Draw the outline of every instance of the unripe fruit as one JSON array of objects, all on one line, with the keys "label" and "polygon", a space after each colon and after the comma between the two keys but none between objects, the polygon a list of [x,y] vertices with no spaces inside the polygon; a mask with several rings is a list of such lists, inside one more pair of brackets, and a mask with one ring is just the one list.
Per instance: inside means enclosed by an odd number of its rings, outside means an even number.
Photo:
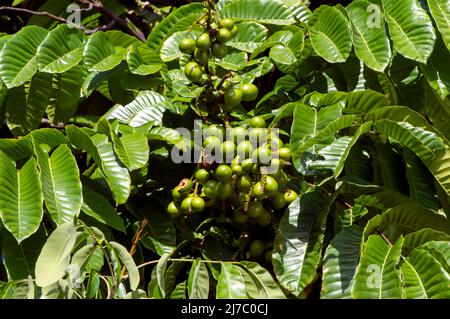
[{"label": "unripe fruit", "polygon": [[204,210],[205,208],[205,202],[201,197],[195,196],[196,197],[192,197],[191,203],[191,207],[194,212],[200,212]]},{"label": "unripe fruit", "polygon": [[243,98],[241,98],[245,101],[251,101],[255,100],[258,95],[258,88],[253,84],[245,84],[241,85],[240,89],[242,92]]},{"label": "unripe fruit", "polygon": [[279,154],[280,159],[284,160],[285,161],[290,161],[291,159],[291,154],[289,148],[283,148],[285,147],[281,148],[280,148],[278,152]]},{"label": "unripe fruit", "polygon": [[230,30],[231,34],[232,39],[233,38],[237,35],[238,31],[239,31],[237,26],[236,25]]},{"label": "unripe fruit", "polygon": [[239,164],[234,164],[231,166],[233,174],[238,175],[236,176],[240,176],[243,175],[244,171],[243,173],[242,165],[241,167]]},{"label": "unripe fruit", "polygon": [[270,176],[266,176],[265,187],[265,191],[266,195],[271,196],[278,192],[279,186],[278,188],[278,184],[274,178]]},{"label": "unripe fruit", "polygon": [[217,197],[220,199],[226,199],[230,197],[233,191],[233,187],[231,182],[219,182],[217,189]]},{"label": "unripe fruit", "polygon": [[291,190],[287,190],[284,194],[285,199],[287,203],[290,203],[296,200],[298,196],[298,195],[295,191]]},{"label": "unripe fruit", "polygon": [[204,184],[205,183],[209,180],[210,176],[209,172],[208,171],[204,169],[201,169],[196,172],[195,177],[196,181],[200,183],[200,184]]},{"label": "unripe fruit", "polygon": [[197,38],[196,45],[199,50],[207,50],[211,47],[212,43],[211,39],[208,33],[203,33]]},{"label": "unripe fruit", "polygon": [[243,206],[249,198],[250,197],[246,194],[242,192],[240,192],[237,194],[236,194],[233,192],[231,196],[231,201],[233,205],[235,208],[239,208]]},{"label": "unripe fruit", "polygon": [[173,200],[177,202],[181,202],[181,200],[186,196],[184,196],[179,192],[179,188],[178,186],[176,187],[172,190],[172,196]]},{"label": "unripe fruit", "polygon": [[226,28],[226,29],[231,31],[235,25],[235,23],[233,19],[225,18],[220,20],[220,25],[222,28]]},{"label": "unripe fruit", "polygon": [[181,40],[179,44],[179,48],[181,52],[187,54],[191,54],[194,52],[196,45],[196,44],[195,40],[189,38],[185,38]]},{"label": "unripe fruit", "polygon": [[252,174],[257,174],[259,169],[258,164],[254,163],[252,159],[250,158],[245,160],[241,163],[241,165],[244,171],[245,172],[249,174],[254,173]]},{"label": "unripe fruit", "polygon": [[228,139],[234,142],[235,143],[242,143],[245,139],[247,132],[247,131],[245,128],[241,127],[235,127],[228,131]]},{"label": "unripe fruit", "polygon": [[199,65],[196,62],[192,61],[190,62],[188,62],[185,66],[185,73],[189,80],[193,82],[197,82],[201,80],[202,78],[203,72]]},{"label": "unripe fruit", "polygon": [[241,210],[234,210],[233,213],[233,221],[238,224],[243,224],[247,223],[249,218],[247,214],[246,214]]},{"label": "unripe fruit", "polygon": [[223,158],[233,158],[236,150],[236,148],[235,144],[231,141],[226,141],[220,145],[220,151],[221,153]]},{"label": "unripe fruit", "polygon": [[191,180],[187,178],[183,178],[185,179],[182,179],[177,187],[178,188],[178,192],[183,196],[185,196],[190,193],[190,192],[192,188],[193,184]]},{"label": "unripe fruit", "polygon": [[230,30],[229,30],[225,28],[222,28],[218,30],[216,37],[217,41],[224,43],[231,39],[232,36]]},{"label": "unripe fruit", "polygon": [[277,192],[270,197],[270,201],[272,205],[273,208],[278,209],[284,208],[286,205],[286,201],[284,195],[284,194]]},{"label": "unripe fruit", "polygon": [[262,146],[258,148],[252,153],[252,160],[255,162],[262,164],[269,164],[272,158],[270,148],[267,146]]},{"label": "unripe fruit", "polygon": [[223,182],[227,182],[231,181],[232,177],[232,170],[229,166],[225,165],[222,165],[218,166],[215,172],[216,176],[219,180]]},{"label": "unripe fruit", "polygon": [[239,177],[237,181],[237,188],[239,192],[247,193],[250,191],[252,184],[252,180],[250,176],[246,175],[243,175]]},{"label": "unripe fruit", "polygon": [[228,89],[224,94],[224,96],[225,104],[231,108],[237,106],[242,100],[242,93],[239,89],[235,89],[231,88],[232,89]]},{"label": "unripe fruit", "polygon": [[264,128],[266,127],[266,123],[263,117],[261,116],[256,116],[252,118],[251,118],[249,122],[249,126],[252,128]]},{"label": "unripe fruit", "polygon": [[215,199],[217,197],[218,187],[219,182],[213,179],[210,179],[209,181],[205,183],[203,190],[203,191],[205,195],[206,196],[211,199]]},{"label": "unripe fruit", "polygon": [[249,204],[249,205],[247,213],[251,218],[258,218],[261,214],[263,212],[264,208],[263,204],[259,201],[254,201]]},{"label": "unripe fruit", "polygon": [[261,145],[267,142],[267,130],[264,128],[250,128],[248,132],[249,132],[249,138],[252,143],[259,145]]},{"label": "unripe fruit", "polygon": [[270,212],[269,212],[265,209],[264,209],[260,216],[256,220],[259,226],[263,227],[267,227],[267,226],[271,225],[272,220],[272,216],[271,216]]},{"label": "unripe fruit", "polygon": [[193,212],[191,205],[192,199],[194,197],[188,197],[184,199],[181,204],[181,208],[182,212],[183,212],[187,214],[192,214]]},{"label": "unripe fruit", "polygon": [[195,59],[200,65],[205,66],[208,62],[210,55],[210,54],[209,50],[203,50],[195,49],[194,56]]},{"label": "unripe fruit", "polygon": [[221,126],[214,124],[208,127],[205,132],[205,137],[214,136],[222,140],[224,139],[225,135],[225,130]]},{"label": "unripe fruit", "polygon": [[208,151],[206,152],[213,155],[216,151],[220,151],[220,147],[222,143],[220,139],[218,137],[214,136],[210,136],[206,138],[203,143],[204,148]]},{"label": "unripe fruit", "polygon": [[256,240],[252,242],[249,249],[250,255],[251,257],[256,258],[262,256],[264,253],[265,248],[265,244],[260,240]]},{"label": "unripe fruit", "polygon": [[227,55],[228,49],[226,45],[222,43],[214,42],[212,46],[212,53],[215,58],[221,59],[225,57]]},{"label": "unripe fruit", "polygon": [[264,200],[267,197],[265,192],[264,189],[264,185],[260,182],[258,182],[254,185],[253,190],[253,195],[256,199],[260,200]]},{"label": "unripe fruit", "polygon": [[171,202],[168,206],[167,208],[167,212],[169,216],[174,218],[179,216],[181,213],[180,207],[175,202]]},{"label": "unripe fruit", "polygon": [[244,141],[240,143],[239,144],[237,147],[237,154],[245,158],[248,158],[253,151],[253,147],[250,141]]}]

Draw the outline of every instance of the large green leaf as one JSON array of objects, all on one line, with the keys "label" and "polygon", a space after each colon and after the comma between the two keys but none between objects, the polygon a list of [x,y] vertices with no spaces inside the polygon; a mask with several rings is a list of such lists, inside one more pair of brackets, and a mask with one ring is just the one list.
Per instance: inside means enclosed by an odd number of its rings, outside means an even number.
[{"label": "large green leaf", "polygon": [[228,47],[229,46],[237,49],[243,51],[251,53],[266,39],[268,31],[264,26],[258,23],[254,22],[243,22],[238,24],[239,32],[230,40],[226,43]]},{"label": "large green leaf", "polygon": [[164,19],[153,28],[147,40],[147,45],[152,49],[158,52],[162,45],[165,40],[175,32],[184,30],[192,26],[192,25],[200,16],[204,7],[202,3],[191,3],[175,9]]},{"label": "large green leaf", "polygon": [[348,93],[347,98],[347,103],[346,107],[343,111],[350,113],[365,114],[369,112],[380,108],[389,104],[387,97],[383,94],[370,90],[363,90],[361,91],[353,91]]},{"label": "large green leaf", "polygon": [[150,215],[148,217],[148,223],[146,227],[146,234],[141,240],[144,246],[152,250],[156,253],[161,256],[167,253],[172,253],[176,248],[176,231],[174,226],[172,222],[164,213],[155,211]]},{"label": "large green leaf", "polygon": [[45,204],[54,222],[59,225],[60,224],[73,221],[74,217],[78,215],[82,204],[82,191],[79,172],[76,160],[67,145],[60,145],[50,156],[42,149],[40,145],[35,142],[34,148],[40,172],[40,177],[42,184]]},{"label": "large green leaf", "polygon": [[35,26],[26,26],[14,35],[4,46],[0,54],[0,76],[8,88],[18,87],[22,85],[33,77],[38,68],[36,54],[38,47],[44,39],[48,33],[48,31],[42,28]]},{"label": "large green leaf", "polygon": [[277,0],[237,0],[227,3],[220,11],[220,16],[223,18],[232,18],[238,21],[255,21],[263,24],[286,25],[294,24],[295,20],[292,13],[289,8],[283,5],[283,3]]},{"label": "large green leaf", "polygon": [[353,280],[360,258],[359,250],[362,233],[362,229],[355,225],[346,227],[333,238],[325,251],[323,267],[323,272],[321,298],[326,299],[334,299],[351,298],[351,293]]},{"label": "large green leaf", "polygon": [[188,295],[190,299],[208,299],[209,289],[209,275],[207,266],[202,262],[201,262],[200,258],[197,258],[192,265],[189,273],[187,289],[188,291]]},{"label": "large green leaf", "polygon": [[448,50],[450,51],[450,0],[427,0],[430,11],[444,40],[444,42]]},{"label": "large green leaf", "polygon": [[[347,8],[348,13],[352,28],[352,41],[355,48],[355,53],[367,66],[376,71],[383,72],[389,64],[391,55],[389,39],[385,31],[384,21],[380,18],[380,26],[368,26],[368,21],[375,16],[381,17],[382,13],[378,6],[366,1],[360,1],[358,2],[352,2]],[[369,5],[373,10],[368,11]]]},{"label": "large green leaf", "polygon": [[299,296],[307,286],[313,282],[316,276],[316,271],[321,259],[321,252],[324,233],[323,232],[327,214],[327,210],[323,209],[325,200],[323,196],[317,191],[306,193],[289,205],[280,222],[279,227],[274,243],[274,248],[272,259],[275,275],[282,286],[287,289],[295,295]]},{"label": "large green leaf", "polygon": [[322,57],[329,62],[334,63],[345,62],[351,53],[352,45],[349,23],[347,19],[341,11],[334,7],[331,7],[321,12],[316,23],[310,28],[310,36],[314,50]]},{"label": "large green leaf", "polygon": [[418,0],[405,0],[401,1],[391,0],[382,0],[385,17],[388,24],[391,37],[394,47],[399,53],[408,58],[422,63],[426,63],[432,52],[435,44],[436,36],[431,20],[426,11],[420,5]]},{"label": "large green leaf", "polygon": [[128,134],[118,137],[113,131],[111,135],[113,142],[115,151],[120,160],[130,171],[138,169],[143,167],[147,164],[149,157],[149,149],[147,137],[142,133],[136,133]]},{"label": "large green leaf", "polygon": [[16,164],[0,151],[0,214],[4,225],[13,235],[19,243],[37,231],[43,215],[41,188],[36,162],[33,158],[29,159],[21,169],[16,169]]},{"label": "large green leaf", "polygon": [[70,255],[76,241],[77,233],[74,224],[69,222],[60,225],[53,231],[42,248],[36,263],[36,285],[40,287],[46,287],[55,283],[64,276],[70,261]]},{"label": "large green leaf", "polygon": [[221,271],[218,280],[216,288],[216,299],[243,299],[247,298],[245,287],[245,282],[243,277],[240,271],[240,267],[231,263],[223,262],[221,264]]},{"label": "large green leaf", "polygon": [[404,293],[406,298],[411,299],[446,299],[450,298],[450,275],[439,262],[427,251],[423,249],[415,249],[411,254],[404,262],[401,266],[401,269],[404,281]]},{"label": "large green leaf", "polygon": [[39,47],[37,51],[37,63],[41,72],[54,73],[62,73],[70,69],[79,63],[82,59],[85,37],[83,32],[79,29],[71,27],[65,24],[61,24],[50,32]]},{"label": "large green leaf", "polygon": [[[251,298],[260,299],[284,299],[287,297],[285,295],[270,273],[256,262],[242,261],[240,264],[243,268],[248,274],[252,282],[252,286],[256,288],[254,292],[250,296]],[[247,293],[249,293],[249,283],[246,282]]]},{"label": "large green leaf", "polygon": [[356,273],[352,290],[352,294],[353,298],[374,299],[399,299],[402,295],[400,284],[400,273],[397,267],[400,260],[403,237],[401,237],[392,245],[388,243],[381,237],[377,235],[371,235],[365,245],[361,256],[361,260]]},{"label": "large green leaf", "polygon": [[142,75],[148,75],[153,74],[157,72],[163,68],[163,64],[159,55],[145,45],[139,45],[135,44],[130,47],[127,57],[127,62],[130,70],[133,74]]},{"label": "large green leaf", "polygon": [[127,270],[130,283],[130,287],[132,290],[136,290],[139,284],[140,280],[140,276],[139,271],[132,257],[129,253],[124,246],[116,242],[109,242],[109,245],[113,248],[114,252],[118,257]]},{"label": "large green leaf", "polygon": [[103,72],[108,71],[114,68],[122,61],[128,51],[125,48],[117,46],[115,47],[108,33],[102,32],[95,32],[89,39],[84,48],[83,55],[83,62],[85,66],[89,71],[94,72]]}]

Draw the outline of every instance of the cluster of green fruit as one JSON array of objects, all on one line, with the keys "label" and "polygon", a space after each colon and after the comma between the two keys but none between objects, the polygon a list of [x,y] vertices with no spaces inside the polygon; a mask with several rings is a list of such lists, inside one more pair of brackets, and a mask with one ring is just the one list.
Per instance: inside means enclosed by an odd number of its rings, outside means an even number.
[{"label": "cluster of green fruit", "polygon": [[227,54],[228,49],[225,43],[235,36],[239,30],[232,19],[222,19],[220,22],[220,28],[215,28],[211,26],[210,30],[207,30],[196,38],[196,40],[189,38],[182,39],[179,44],[179,48],[182,53],[191,54],[194,60],[189,62],[185,65],[185,75],[193,82],[198,82],[202,79],[203,71],[202,67],[207,64],[211,56],[220,59],[224,58]]},{"label": "cluster of green fruit", "polygon": [[[223,154],[232,154],[234,158],[230,164],[220,163],[203,162],[203,166],[197,169],[192,179],[184,178],[172,192],[173,201],[169,204],[167,211],[170,216],[176,217],[182,214],[191,214],[202,211],[208,207],[212,207],[219,201],[230,203],[232,207],[232,219],[237,224],[245,224],[252,220],[262,227],[270,226],[272,219],[271,210],[281,209],[297,198],[296,192],[287,188],[288,178],[283,169],[291,160],[289,148],[285,147],[283,141],[277,137],[272,137],[277,139],[275,143],[270,143],[277,146],[274,152],[266,142],[254,150],[251,142],[245,139],[245,129],[240,127],[234,128],[228,131],[228,140],[222,142],[225,133],[222,127],[217,125],[212,125],[206,129],[204,145],[205,150],[213,145],[218,147]],[[250,128],[259,132],[266,132],[264,118],[257,116],[248,121]],[[279,155],[265,162],[260,161],[263,155]],[[234,141],[241,140],[237,147]],[[273,171],[266,168],[277,168]]]}]

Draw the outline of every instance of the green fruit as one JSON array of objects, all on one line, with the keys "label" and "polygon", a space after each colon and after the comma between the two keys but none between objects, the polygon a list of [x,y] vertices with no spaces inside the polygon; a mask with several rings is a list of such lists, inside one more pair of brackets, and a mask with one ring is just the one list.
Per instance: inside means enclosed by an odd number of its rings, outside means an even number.
[{"label": "green fruit", "polygon": [[232,36],[230,30],[229,30],[225,28],[222,28],[218,30],[216,37],[217,41],[221,42],[219,43],[224,43],[231,39]]},{"label": "green fruit", "polygon": [[191,61],[192,62],[188,62],[185,66],[185,73],[189,80],[193,82],[197,82],[201,80],[202,78],[203,72],[197,62]]},{"label": "green fruit", "polygon": [[215,58],[221,59],[225,57],[227,55],[228,49],[226,45],[222,43],[214,42],[212,46],[212,53]]},{"label": "green fruit", "polygon": [[222,28],[226,28],[226,29],[231,31],[235,25],[235,23],[233,19],[225,18],[220,20],[220,25]]},{"label": "green fruit", "polygon": [[244,158],[248,158],[253,151],[253,147],[251,142],[249,141],[244,141],[240,143],[239,144],[237,147],[237,154],[242,157]]},{"label": "green fruit", "polygon": [[210,179],[209,181],[205,183],[203,190],[203,191],[205,195],[206,196],[211,199],[215,199],[217,197],[218,187],[219,182],[213,179]]},{"label": "green fruit", "polygon": [[211,47],[212,43],[211,39],[208,33],[203,33],[197,38],[196,45],[199,50],[207,50]]},{"label": "green fruit", "polygon": [[168,205],[167,210],[167,212],[170,217],[178,217],[181,213],[181,211],[179,205],[174,202],[172,202]]},{"label": "green fruit", "polygon": [[247,214],[240,210],[234,210],[233,213],[233,221],[238,224],[243,224],[247,223],[249,218]]},{"label": "green fruit", "polygon": [[216,202],[216,198],[211,199],[206,197],[205,198],[205,207],[212,207]]},{"label": "green fruit", "polygon": [[208,171],[204,169],[201,169],[196,172],[195,177],[196,181],[200,183],[200,184],[204,184],[205,183],[209,180],[210,176],[209,172]]},{"label": "green fruit", "polygon": [[250,255],[251,257],[255,258],[259,257],[263,255],[265,250],[265,243],[260,240],[256,240],[252,242],[249,249]]},{"label": "green fruit", "polygon": [[232,85],[233,84],[231,79],[229,78],[227,78],[227,79],[223,81],[222,86],[222,88],[226,90],[230,88]]},{"label": "green fruit", "polygon": [[236,195],[234,191],[231,196],[231,202],[235,208],[239,208],[243,206],[249,198],[250,197],[246,194],[242,192],[240,192],[237,194]]},{"label": "green fruit", "polygon": [[267,197],[265,192],[264,189],[264,185],[260,182],[258,182],[254,185],[253,190],[253,195],[256,199],[260,200],[264,200]]},{"label": "green fruit", "polygon": [[194,212],[200,212],[204,210],[205,208],[205,202],[201,197],[195,196],[193,196],[191,202],[191,207]]},{"label": "green fruit", "polygon": [[272,220],[272,216],[271,216],[270,212],[269,212],[265,209],[264,209],[260,216],[256,219],[257,222],[259,226],[263,227],[267,227],[267,226],[271,225]]},{"label": "green fruit", "polygon": [[256,116],[252,118],[251,118],[249,122],[249,127],[254,128],[264,128],[266,127],[266,123],[263,117],[261,116]]},{"label": "green fruit", "polygon": [[179,202],[186,196],[184,196],[179,192],[179,188],[178,186],[176,187],[172,190],[172,197],[174,201]]},{"label": "green fruit", "polygon": [[222,140],[215,136],[210,136],[206,138],[203,143],[204,148],[207,150],[207,153],[212,154],[216,153],[215,152],[220,150],[220,147],[222,143],[221,141]]},{"label": "green fruit", "polygon": [[283,193],[277,192],[270,197],[270,201],[274,209],[280,209],[285,207],[286,205],[286,201]]},{"label": "green fruit", "polygon": [[220,126],[216,124],[213,124],[208,127],[205,132],[205,137],[214,136],[222,140],[224,139],[225,135],[225,130]]},{"label": "green fruit", "polygon": [[249,138],[252,143],[256,145],[262,145],[267,142],[267,130],[264,128],[250,128],[248,132],[249,132]]},{"label": "green fruit", "polygon": [[252,160],[255,162],[262,164],[269,164],[272,158],[270,148],[267,146],[263,146],[258,148],[252,153]]},{"label": "green fruit", "polygon": [[276,137],[272,136],[271,139],[270,143],[270,147],[274,150],[278,150],[282,148],[283,148],[284,144],[282,140]]},{"label": "green fruit", "polygon": [[230,197],[233,191],[233,186],[231,182],[219,182],[217,189],[217,197],[220,199],[226,199]]},{"label": "green fruit", "polygon": [[192,199],[194,197],[188,197],[184,199],[181,204],[181,211],[187,214],[192,214],[193,212],[191,205]]},{"label": "green fruit", "polygon": [[226,105],[232,108],[233,107],[237,106],[242,100],[242,92],[238,89],[231,88],[224,92],[224,100]]},{"label": "green fruit", "polygon": [[284,194],[285,199],[287,203],[290,203],[296,200],[298,196],[298,195],[295,191],[288,189],[290,190],[287,190]]},{"label": "green fruit", "polygon": [[252,178],[248,175],[243,175],[238,178],[237,183],[236,185],[239,192],[247,193],[250,191],[252,184]]},{"label": "green fruit", "polygon": [[235,25],[230,31],[232,39],[233,38],[234,38],[238,32],[239,31],[237,26]]},{"label": "green fruit", "polygon": [[258,88],[253,84],[245,84],[241,85],[240,89],[242,92],[243,97],[241,98],[245,101],[251,101],[255,100],[258,95]]},{"label": "green fruit", "polygon": [[189,54],[193,53],[195,49],[196,45],[196,44],[195,40],[189,38],[185,38],[181,40],[179,44],[179,48],[182,53]]},{"label": "green fruit", "polygon": [[278,192],[279,187],[278,184],[274,178],[270,176],[266,176],[265,187],[265,191],[266,195],[271,196]]},{"label": "green fruit", "polygon": [[195,49],[194,56],[195,59],[200,65],[205,66],[208,62],[210,57],[210,53],[209,50],[201,50]]},{"label": "green fruit", "polygon": [[285,147],[281,148],[280,148],[278,152],[279,154],[280,159],[284,160],[285,161],[290,161],[291,159],[291,154],[289,148],[283,148]]},{"label": "green fruit", "polygon": [[218,166],[215,172],[216,176],[219,180],[223,182],[227,182],[231,181],[232,177],[232,170],[229,166],[225,165],[222,165]]},{"label": "green fruit", "polygon": [[[272,158],[270,162],[270,165],[273,170],[275,171],[272,171],[277,173],[273,174],[271,175],[274,175],[279,172],[279,169],[281,164],[279,159],[277,158]],[[278,182],[277,178],[275,178],[277,181]]]},{"label": "green fruit", "polygon": [[258,164],[254,163],[252,159],[251,158],[244,160],[241,164],[241,165],[244,171],[245,172],[249,174],[254,173],[252,174],[257,174],[259,170],[259,168]]},{"label": "green fruit", "polygon": [[231,141],[226,141],[220,145],[220,151],[221,153],[223,158],[234,158],[236,148],[235,144]]},{"label": "green fruit", "polygon": [[177,187],[178,188],[178,192],[183,196],[185,196],[190,193],[190,192],[192,188],[193,184],[191,180],[187,178],[185,178],[181,180]]},{"label": "green fruit", "polygon": [[228,131],[228,139],[234,142],[235,143],[241,143],[245,140],[247,132],[247,130],[243,127],[234,127]]},{"label": "green fruit", "polygon": [[247,213],[251,218],[258,218],[262,213],[264,209],[264,208],[263,204],[259,201],[254,201],[249,204],[249,205]]},{"label": "green fruit", "polygon": [[241,176],[243,174],[243,170],[241,165],[237,164],[234,164],[231,166],[233,174],[238,175],[236,176]]}]

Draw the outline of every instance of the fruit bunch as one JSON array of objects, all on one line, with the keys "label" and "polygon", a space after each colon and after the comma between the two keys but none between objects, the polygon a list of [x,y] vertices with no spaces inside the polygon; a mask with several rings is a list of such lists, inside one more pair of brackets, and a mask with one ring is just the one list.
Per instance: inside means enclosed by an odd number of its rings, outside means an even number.
[{"label": "fruit bunch", "polygon": [[[170,216],[177,217],[183,214],[188,215],[201,212],[208,208],[212,211],[220,209],[228,213],[235,224],[242,225],[251,222],[263,227],[271,225],[273,212],[283,208],[298,197],[296,192],[288,188],[288,174],[284,171],[291,167],[290,163],[291,157],[289,149],[280,138],[267,129],[264,118],[257,116],[250,119],[248,124],[249,128],[237,127],[225,130],[220,125],[210,125],[204,133],[203,148],[203,160],[198,167],[192,178],[184,178],[172,191],[173,201],[169,204],[167,211]],[[251,142],[255,139],[259,141],[258,145]]]},{"label": "fruit bunch", "polygon": [[218,26],[214,24],[208,25],[209,29],[207,29],[195,39],[187,38],[182,39],[179,44],[179,48],[182,53],[189,54],[191,55],[191,61],[185,65],[185,75],[193,82],[198,82],[202,79],[203,71],[204,73],[203,67],[207,65],[211,57],[222,59],[227,55],[228,49],[225,43],[235,36],[238,32],[238,29],[233,19],[221,19]]}]

